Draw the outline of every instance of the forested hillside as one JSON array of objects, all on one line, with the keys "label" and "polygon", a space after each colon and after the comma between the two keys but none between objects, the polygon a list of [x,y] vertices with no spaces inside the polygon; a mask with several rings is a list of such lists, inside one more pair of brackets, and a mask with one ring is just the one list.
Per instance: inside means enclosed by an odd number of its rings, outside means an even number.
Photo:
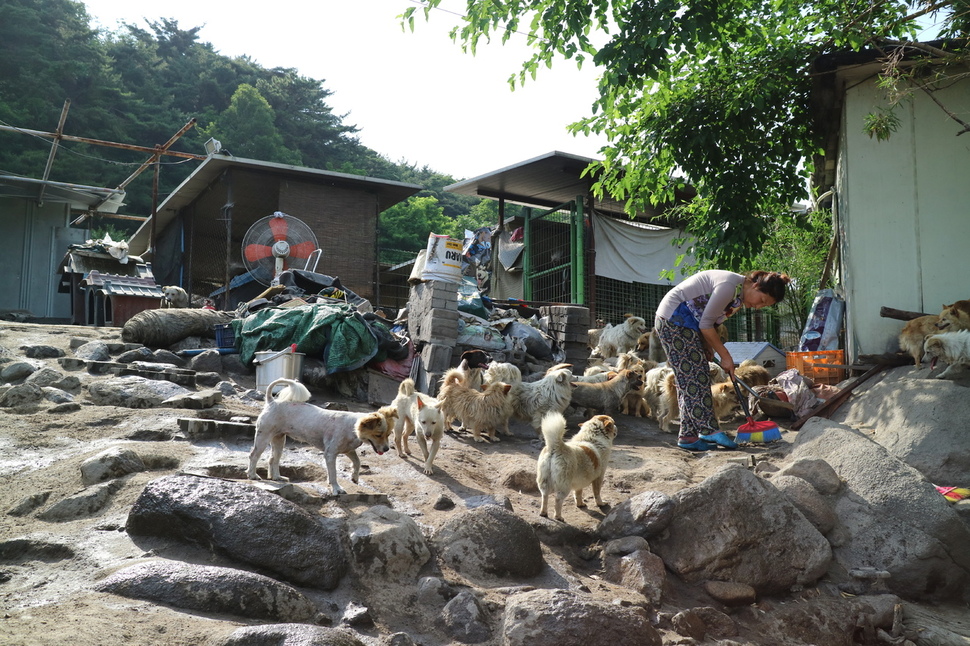
[{"label": "forested hillside", "polygon": [[[71,101],[63,132],[70,135],[146,147],[165,144],[193,118],[197,122],[171,148],[204,155],[204,142],[212,136],[236,156],[415,183],[428,188],[416,197],[433,198],[432,211],[452,223],[463,216],[468,217],[480,200],[443,193],[441,189],[457,179],[435,170],[393,162],[358,142],[358,129],[326,104],[332,92],[321,80],[304,77],[295,68],[264,68],[248,58],[219,55],[209,43],[199,41],[199,26],[187,27],[163,18],[109,33],[93,29],[84,4],[70,0],[0,0],[0,125],[54,133],[66,100]],[[148,156],[142,153],[110,147],[66,141],[59,148],[49,175],[50,180],[114,188],[131,175]],[[50,151],[51,139],[0,129],[0,174],[42,178]],[[197,161],[163,156],[159,183],[160,201],[198,165]],[[151,210],[151,172],[146,172],[129,184],[126,213],[147,216]],[[430,208],[427,200],[417,207],[422,214]]]}]

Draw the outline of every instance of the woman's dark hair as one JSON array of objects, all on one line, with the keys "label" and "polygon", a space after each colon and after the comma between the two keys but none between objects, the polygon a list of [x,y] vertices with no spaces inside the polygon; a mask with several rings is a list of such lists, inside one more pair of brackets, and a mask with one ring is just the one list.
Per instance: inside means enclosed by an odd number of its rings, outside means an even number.
[{"label": "woman's dark hair", "polygon": [[787,274],[775,272],[770,272],[762,270],[755,270],[748,273],[747,277],[753,284],[755,288],[774,299],[776,303],[781,302],[785,297],[787,285],[791,282],[791,278]]}]

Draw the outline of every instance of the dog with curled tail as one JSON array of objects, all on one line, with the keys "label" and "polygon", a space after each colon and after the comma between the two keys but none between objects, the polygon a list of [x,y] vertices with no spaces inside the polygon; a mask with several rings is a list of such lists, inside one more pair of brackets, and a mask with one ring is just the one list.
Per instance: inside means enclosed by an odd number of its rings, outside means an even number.
[{"label": "dog with curled tail", "polygon": [[602,508],[606,506],[601,497],[601,489],[607,469],[617,428],[612,418],[606,415],[597,415],[582,424],[579,431],[569,440],[565,441],[566,421],[561,413],[553,412],[543,417],[541,426],[545,444],[537,460],[537,482],[541,498],[540,517],[548,517],[548,496],[554,496],[555,519],[563,522],[562,505],[567,495],[573,492],[577,508],[587,508],[583,496],[583,488],[591,486],[596,505]]}]

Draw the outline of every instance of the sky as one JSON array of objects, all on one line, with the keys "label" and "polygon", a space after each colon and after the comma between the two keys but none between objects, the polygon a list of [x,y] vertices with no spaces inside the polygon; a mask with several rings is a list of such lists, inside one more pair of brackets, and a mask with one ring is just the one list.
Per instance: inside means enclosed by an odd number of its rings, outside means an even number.
[{"label": "sky", "polygon": [[[126,0],[83,0],[94,25],[114,31],[122,20],[146,28],[146,20],[175,19],[182,30],[200,26],[199,41],[211,43],[217,52],[230,57],[247,55],[264,68],[286,67],[319,81],[332,93],[326,102],[346,125],[357,126],[360,142],[396,163],[408,163],[461,179],[476,177],[556,150],[597,159],[606,137],[573,137],[565,126],[590,114],[596,95],[596,71],[590,64],[578,70],[574,61],[557,60],[551,69],[541,68],[536,79],[512,91],[507,82],[529,55],[524,36],[515,34],[509,43],[480,45],[475,56],[465,53],[447,34],[461,20],[454,12],[465,8],[462,0],[445,2],[446,11],[434,11],[426,23],[421,6],[410,0],[279,0],[263,5],[214,0],[166,0],[157,4]],[[418,9],[414,32],[403,32],[396,16],[412,5]],[[222,142],[231,152],[232,142]]]}]

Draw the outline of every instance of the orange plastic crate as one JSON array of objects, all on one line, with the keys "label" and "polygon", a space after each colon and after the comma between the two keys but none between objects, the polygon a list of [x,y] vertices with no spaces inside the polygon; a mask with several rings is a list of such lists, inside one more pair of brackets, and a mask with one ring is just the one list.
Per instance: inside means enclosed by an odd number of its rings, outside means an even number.
[{"label": "orange plastic crate", "polygon": [[845,365],[844,350],[838,350],[807,352],[786,352],[786,364],[788,369],[795,368],[802,375],[807,377],[816,383],[821,384],[836,385],[844,379],[845,372],[843,368],[826,367],[825,364]]}]

